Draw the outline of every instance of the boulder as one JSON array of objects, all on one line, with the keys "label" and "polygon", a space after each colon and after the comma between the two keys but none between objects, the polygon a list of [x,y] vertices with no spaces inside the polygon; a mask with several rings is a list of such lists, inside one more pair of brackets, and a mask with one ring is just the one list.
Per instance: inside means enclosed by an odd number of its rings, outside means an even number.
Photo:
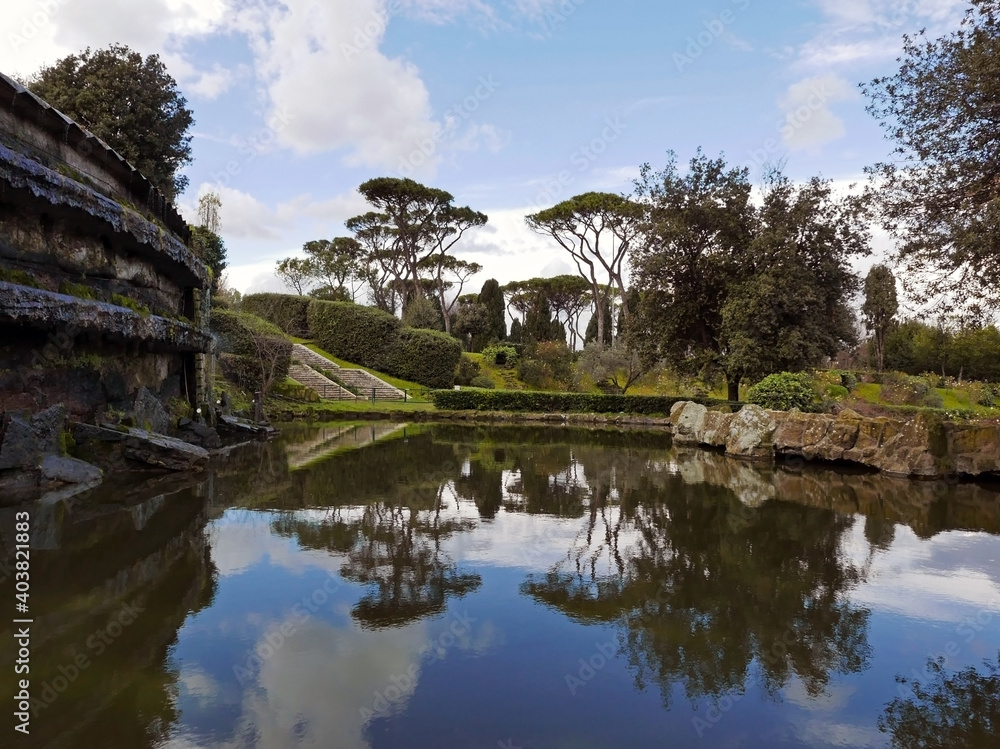
[{"label": "boulder", "polygon": [[171,428],[171,418],[159,400],[145,387],[140,387],[137,393],[133,408],[133,414],[137,426],[158,433],[166,433]]},{"label": "boulder", "polygon": [[0,430],[0,470],[16,468],[29,468],[36,465],[40,454],[36,436],[28,420],[21,415],[16,413],[5,415]]},{"label": "boulder", "polygon": [[156,467],[177,471],[190,471],[201,470],[208,461],[209,453],[205,449],[171,437],[138,429],[131,428],[124,442],[124,456],[128,459]]},{"label": "boulder", "polygon": [[969,476],[1000,475],[1000,427],[951,424],[947,428],[947,452],[952,459],[955,472]]},{"label": "boulder", "polygon": [[685,445],[700,444],[708,409],[703,405],[682,400],[671,407],[670,420],[673,427],[673,441],[679,445]]},{"label": "boulder", "polygon": [[772,438],[776,425],[771,413],[755,405],[746,405],[732,419],[726,445],[726,454],[751,459],[772,459],[774,452]]},{"label": "boulder", "polygon": [[61,455],[61,438],[66,426],[66,410],[62,404],[51,407],[32,416],[30,422],[32,431],[34,434],[40,455]]},{"label": "boulder", "polygon": [[209,449],[215,449],[221,447],[221,439],[216,429],[209,426],[192,421],[189,419],[180,419],[178,423],[177,433],[179,438],[188,443],[200,446]]},{"label": "boulder", "polygon": [[100,483],[103,477],[103,472],[97,467],[78,459],[65,456],[48,455],[43,458],[39,465],[43,479],[50,481],[54,481],[71,484],[95,484]]}]

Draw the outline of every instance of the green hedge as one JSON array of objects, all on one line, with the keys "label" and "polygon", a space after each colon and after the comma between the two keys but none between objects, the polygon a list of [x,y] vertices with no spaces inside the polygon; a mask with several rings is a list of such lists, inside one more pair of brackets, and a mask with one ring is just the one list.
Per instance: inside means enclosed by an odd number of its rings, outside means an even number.
[{"label": "green hedge", "polygon": [[307,312],[312,299],[308,297],[273,293],[257,293],[243,297],[241,303],[241,311],[254,315],[272,323],[289,335],[301,338],[308,337],[309,332]]},{"label": "green hedge", "polygon": [[365,367],[381,369],[388,360],[402,326],[399,320],[390,314],[375,308],[361,306],[348,302],[332,302],[313,300],[308,309],[308,323],[310,336],[320,347],[334,356]]},{"label": "green hedge", "polygon": [[437,408],[451,410],[503,411],[547,413],[623,413],[643,415],[668,415],[672,406],[679,401],[693,401],[708,406],[729,405],[737,408],[741,405],[714,399],[700,399],[681,396],[652,396],[575,393],[562,393],[500,390],[439,390],[430,394]]},{"label": "green hedge", "polygon": [[462,347],[458,340],[445,333],[426,329],[402,328],[391,346],[386,353],[386,360],[379,369],[399,378],[412,381],[433,388],[451,388],[454,382],[456,368],[462,355]]},{"label": "green hedge", "polygon": [[268,361],[274,361],[273,382],[280,382],[287,376],[291,362],[292,344],[278,327],[267,321],[250,314],[217,308],[211,312],[210,328],[219,341],[219,353],[227,356],[220,356],[224,374],[230,379],[249,389],[262,387],[261,378],[260,357],[266,357]]}]

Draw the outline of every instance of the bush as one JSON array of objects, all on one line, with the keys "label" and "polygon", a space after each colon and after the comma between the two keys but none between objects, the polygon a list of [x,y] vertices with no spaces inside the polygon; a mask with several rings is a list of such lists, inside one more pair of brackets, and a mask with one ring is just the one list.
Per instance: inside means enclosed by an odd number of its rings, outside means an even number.
[{"label": "bush", "polygon": [[455,370],[461,358],[462,350],[460,342],[446,333],[423,329],[402,328],[398,333],[395,340],[386,352],[386,360],[374,367],[394,376],[413,381],[431,388],[451,388],[455,380]]},{"label": "bush", "polygon": [[362,366],[379,369],[390,359],[390,353],[395,343],[401,327],[400,321],[392,315],[383,311],[346,302],[330,302],[313,300],[308,307],[308,324],[310,335],[320,347],[334,356]]},{"label": "bush", "polygon": [[244,388],[252,390],[267,390],[273,382],[280,382],[287,377],[291,361],[292,344],[275,325],[251,314],[216,308],[211,315],[211,330],[219,340],[220,362],[225,377]]},{"label": "bush", "polygon": [[561,341],[548,341],[537,344],[534,358],[544,363],[548,368],[555,383],[564,386],[573,378],[573,355],[565,343]]},{"label": "bush", "polygon": [[747,393],[747,402],[772,410],[786,411],[795,408],[805,411],[812,409],[817,396],[810,375],[803,373],[796,373],[783,372],[769,375],[749,389]]},{"label": "bush", "polygon": [[484,360],[495,366],[508,369],[512,369],[517,365],[519,357],[517,350],[514,346],[502,344],[494,344],[486,348],[482,353]]},{"label": "bush", "polygon": [[311,299],[303,296],[269,293],[258,293],[242,297],[241,311],[254,315],[272,323],[289,335],[305,339],[309,334],[307,314]]},{"label": "bush", "polygon": [[518,364],[517,371],[518,378],[531,387],[540,388],[550,385],[553,381],[553,377],[551,369],[545,362],[534,359],[525,359]]},{"label": "bush", "polygon": [[463,354],[460,359],[456,369],[454,383],[458,385],[470,385],[473,379],[481,374],[481,365],[469,356]]},{"label": "bush", "polygon": [[854,390],[858,383],[858,377],[852,372],[848,371],[840,372],[841,386],[843,387],[849,392]]},{"label": "bush", "polygon": [[[943,398],[931,388],[937,381],[938,376],[932,375],[934,382],[928,382],[925,378],[909,376],[898,372],[890,372],[883,375],[881,397],[884,402],[895,405],[904,405],[921,406],[940,409],[943,405]],[[941,386],[946,385],[942,381]]]},{"label": "bush", "polygon": [[668,415],[673,405],[680,401],[694,401],[708,406],[735,405],[717,399],[701,399],[679,396],[608,395],[584,393],[558,393],[527,391],[495,390],[463,390],[435,390],[431,396],[437,408],[452,410],[507,411],[518,412],[561,413],[623,413],[643,415]]},{"label": "bush", "polygon": [[472,378],[470,383],[471,387],[483,389],[489,389],[491,390],[495,388],[494,382],[488,377],[481,375]]}]

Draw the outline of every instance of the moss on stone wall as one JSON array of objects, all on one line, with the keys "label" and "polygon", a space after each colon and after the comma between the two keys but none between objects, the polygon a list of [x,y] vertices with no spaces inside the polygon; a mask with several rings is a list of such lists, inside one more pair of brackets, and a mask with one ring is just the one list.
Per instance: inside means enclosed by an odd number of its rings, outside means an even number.
[{"label": "moss on stone wall", "polygon": [[40,288],[32,276],[26,272],[21,270],[6,268],[0,268],[0,281],[36,288]]}]

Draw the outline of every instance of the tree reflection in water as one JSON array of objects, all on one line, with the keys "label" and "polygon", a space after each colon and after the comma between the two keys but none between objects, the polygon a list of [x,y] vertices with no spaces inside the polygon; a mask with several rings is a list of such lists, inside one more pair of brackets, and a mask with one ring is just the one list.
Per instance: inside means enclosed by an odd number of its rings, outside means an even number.
[{"label": "tree reflection in water", "polygon": [[900,696],[887,706],[883,715],[879,720],[879,730],[891,734],[893,749],[992,749],[1000,745],[1000,653],[996,662],[984,661],[985,674],[971,667],[950,675],[945,672],[943,659],[928,662],[927,671],[931,678],[927,684],[897,676],[901,691],[909,691],[909,696]]},{"label": "tree reflection in water", "polygon": [[[773,500],[750,509],[732,492],[710,482],[687,483],[675,467],[632,450],[618,454],[581,448],[574,452],[591,486],[586,542],[547,574],[529,576],[521,591],[579,621],[615,624],[638,686],[657,685],[666,704],[679,683],[691,701],[742,691],[755,672],[767,693],[774,694],[796,676],[811,696],[821,694],[834,674],[857,673],[866,667],[871,653],[867,642],[868,610],[850,605],[845,594],[863,578],[864,571],[846,560],[841,549],[845,533],[853,527],[854,519],[837,513]],[[595,564],[594,543],[605,553],[609,564],[602,573]]]}]

